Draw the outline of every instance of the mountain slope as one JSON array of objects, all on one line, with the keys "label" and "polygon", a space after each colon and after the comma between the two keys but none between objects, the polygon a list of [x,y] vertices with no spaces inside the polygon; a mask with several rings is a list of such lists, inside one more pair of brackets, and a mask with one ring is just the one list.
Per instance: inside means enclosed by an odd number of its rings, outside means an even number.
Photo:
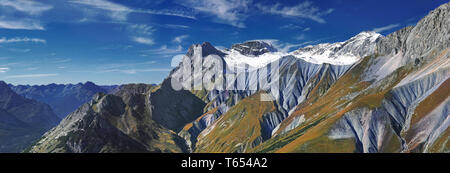
[{"label": "mountain slope", "polygon": [[[294,113],[281,124],[276,136],[254,150],[258,152],[448,152],[448,128],[450,124],[448,120],[449,96],[448,79],[450,75],[449,70],[449,34],[450,24],[448,20],[450,16],[450,6],[448,2],[433,11],[413,27],[408,27],[382,38],[377,44],[377,52],[372,56],[367,57],[334,84],[325,95],[317,99],[310,99],[299,105]],[[291,130],[284,130],[296,117],[306,117],[304,122]]]},{"label": "mountain slope", "polygon": [[[97,94],[90,102],[83,105],[64,119],[57,127],[48,132],[37,142],[32,146],[28,152],[85,152],[89,153],[102,152],[187,152],[187,147],[183,139],[178,136],[173,130],[176,130],[186,123],[195,119],[196,106],[200,111],[205,104],[187,91],[176,92],[168,88],[166,82],[159,86],[140,84],[133,84],[121,86],[119,90],[114,94]],[[155,103],[155,98],[161,102]],[[168,104],[173,104],[171,108]]]},{"label": "mountain slope", "polygon": [[49,106],[31,99],[27,99],[13,92],[4,81],[0,81],[0,152],[19,152],[25,148],[31,143],[52,127],[56,126],[59,121],[59,119],[53,112]]}]

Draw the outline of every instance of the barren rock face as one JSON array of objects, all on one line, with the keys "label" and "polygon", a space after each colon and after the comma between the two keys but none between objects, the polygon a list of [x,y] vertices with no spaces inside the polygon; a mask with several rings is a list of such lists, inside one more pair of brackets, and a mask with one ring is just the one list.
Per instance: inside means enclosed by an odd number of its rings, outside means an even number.
[{"label": "barren rock face", "polygon": [[262,41],[250,41],[240,44],[236,44],[232,45],[231,49],[233,49],[239,52],[244,55],[253,56],[258,56],[268,52],[273,52],[278,51],[274,47],[267,43]]}]

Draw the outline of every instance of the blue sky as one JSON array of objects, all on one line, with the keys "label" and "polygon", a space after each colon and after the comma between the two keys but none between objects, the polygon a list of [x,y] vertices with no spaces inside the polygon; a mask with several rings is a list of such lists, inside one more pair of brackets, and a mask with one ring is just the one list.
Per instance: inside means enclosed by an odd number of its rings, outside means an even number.
[{"label": "blue sky", "polygon": [[104,85],[131,83],[160,83],[168,74],[171,68],[171,60],[174,55],[185,54],[190,45],[207,41],[218,47],[229,47],[233,44],[256,39],[271,39],[280,50],[291,51],[307,45],[328,42],[343,41],[362,31],[376,31],[384,35],[409,25],[413,25],[431,10],[448,1],[444,0],[418,1],[384,0],[371,1],[361,0],[320,0],[316,1],[282,0],[276,1],[260,0],[100,0],[0,0],[0,80],[15,84],[75,83],[89,81]]}]

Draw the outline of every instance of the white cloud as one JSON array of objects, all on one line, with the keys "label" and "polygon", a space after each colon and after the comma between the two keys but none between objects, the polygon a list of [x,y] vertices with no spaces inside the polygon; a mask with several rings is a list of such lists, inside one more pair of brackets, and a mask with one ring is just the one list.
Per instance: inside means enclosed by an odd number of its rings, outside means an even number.
[{"label": "white cloud", "polygon": [[28,42],[37,43],[41,43],[45,44],[46,42],[46,40],[37,38],[26,38],[28,37],[22,38],[12,38],[8,39],[8,38],[3,37],[1,38],[0,39],[0,44],[5,43],[11,43]]},{"label": "white cloud", "polygon": [[179,43],[184,42],[182,41],[189,37],[189,35],[180,35],[182,36],[178,36],[173,39],[173,42]]},{"label": "white cloud", "polygon": [[379,33],[385,31],[395,28],[399,27],[401,25],[399,24],[391,24],[386,26],[375,28],[371,31]]},{"label": "white cloud", "polygon": [[149,50],[143,52],[154,54],[175,54],[182,53],[183,51],[183,50],[182,46],[179,45],[175,48],[168,48],[167,45],[162,45],[164,46],[159,47],[161,48]]},{"label": "white cloud", "polygon": [[196,18],[192,13],[188,11],[178,10],[171,10],[164,9],[160,10],[135,10],[134,12],[150,14],[157,15],[175,16],[180,17],[192,19],[196,19]]},{"label": "white cloud", "polygon": [[155,44],[153,40],[154,39],[143,37],[135,37],[131,38],[134,39],[132,40],[138,43],[144,44],[151,45]]},{"label": "white cloud", "polygon": [[296,30],[300,30],[304,32],[311,30],[311,28],[309,27],[304,27],[292,24],[286,24],[288,25],[284,25],[279,28],[282,29],[287,29]]},{"label": "white cloud", "polygon": [[292,24],[286,24],[288,25],[284,25],[279,28],[282,29],[293,29],[291,30],[298,29],[303,29],[303,27],[301,26],[296,25]]},{"label": "white cloud", "polygon": [[5,78],[9,79],[14,78],[33,78],[48,77],[56,76],[59,74],[54,74],[54,73],[52,74],[30,74],[20,75],[16,75],[6,76]]},{"label": "white cloud", "polygon": [[306,36],[303,34],[300,35],[294,38],[297,40],[304,40]]},{"label": "white cloud", "polygon": [[245,24],[242,22],[248,17],[247,13],[251,0],[180,0],[179,3],[187,7],[194,9],[198,12],[210,15],[216,18],[216,22],[228,24],[240,28],[245,28]]},{"label": "white cloud", "polygon": [[179,28],[184,29],[191,28],[189,26],[183,25],[170,24],[166,24],[165,26],[164,24],[164,27],[171,28]]},{"label": "white cloud", "polygon": [[45,29],[39,21],[28,19],[23,19],[5,20],[4,18],[0,18],[0,28],[9,29],[14,29],[33,30],[45,30]]},{"label": "white cloud", "polygon": [[1,67],[0,69],[0,73],[4,73],[10,70],[9,69],[8,67]]},{"label": "white cloud", "polygon": [[78,4],[92,7],[98,9],[105,10],[109,12],[109,16],[114,20],[123,21],[127,20],[127,17],[129,13],[141,13],[146,14],[161,15],[174,16],[195,19],[195,17],[188,12],[187,11],[179,10],[169,10],[165,9],[159,10],[148,10],[136,9],[130,8],[124,5],[108,1],[109,0],[71,0],[73,1],[69,1],[74,4]]},{"label": "white cloud", "polygon": [[0,10],[0,28],[7,29],[12,29],[35,30],[45,30],[37,17],[40,14],[49,10],[53,8],[53,6],[36,1],[28,0],[0,0],[0,9],[12,9],[12,12],[17,12],[21,14],[10,13],[10,12],[3,13],[2,14]]},{"label": "white cloud", "polygon": [[37,1],[27,0],[0,0],[0,6],[6,6],[11,7],[18,11],[32,15],[37,15],[49,10],[53,8],[51,5],[41,3]]},{"label": "white cloud", "polygon": [[150,35],[157,30],[151,26],[144,24],[133,24],[128,26],[127,25],[127,30],[133,33],[135,33],[141,35]]},{"label": "white cloud", "polygon": [[105,0],[74,0],[70,2],[72,3],[79,4],[93,7],[94,8],[105,10],[110,12],[109,13],[110,17],[116,20],[123,21],[127,19],[127,15],[132,11],[128,7]]},{"label": "white cloud", "polygon": [[282,17],[300,18],[309,19],[315,21],[319,23],[326,23],[325,19],[322,17],[334,11],[334,9],[330,9],[323,11],[316,7],[309,1],[304,1],[304,2],[291,6],[285,6],[279,3],[273,4],[275,5],[270,5],[256,4],[256,7],[262,11],[264,13],[279,15],[284,16]]}]

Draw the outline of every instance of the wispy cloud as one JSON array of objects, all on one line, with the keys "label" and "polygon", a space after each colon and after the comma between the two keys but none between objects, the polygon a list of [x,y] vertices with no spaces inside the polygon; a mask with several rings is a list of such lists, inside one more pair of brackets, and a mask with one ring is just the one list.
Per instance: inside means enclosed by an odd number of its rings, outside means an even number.
[{"label": "wispy cloud", "polygon": [[297,40],[304,40],[306,36],[303,34],[299,35],[294,38]]},{"label": "wispy cloud", "polygon": [[0,0],[0,8],[5,9],[3,8],[10,9],[17,14],[11,15],[11,13],[1,13],[3,11],[0,11],[0,24],[0,28],[6,29],[10,29],[35,30],[45,30],[44,26],[43,26],[38,18],[38,16],[42,13],[52,9],[54,6],[37,1],[27,0]]},{"label": "wispy cloud", "polygon": [[375,28],[371,31],[379,33],[385,31],[390,30],[396,28],[400,26],[400,24],[391,24],[386,26]]},{"label": "wispy cloud", "polygon": [[141,35],[150,35],[157,30],[153,27],[145,24],[132,24],[127,26],[127,30],[132,33],[135,33]]},{"label": "wispy cloud", "polygon": [[308,1],[304,1],[304,2],[291,6],[286,6],[279,3],[277,3],[273,5],[264,5],[260,3],[255,6],[263,12],[263,13],[279,15],[285,17],[298,18],[309,19],[315,21],[319,23],[326,23],[325,19],[323,17],[333,12],[334,10],[333,8],[322,11],[318,7],[314,6],[312,2]]},{"label": "wispy cloud", "polygon": [[40,14],[53,8],[53,6],[39,2],[40,1],[24,0],[0,0],[0,6],[4,6],[11,7],[18,11],[32,15],[36,15]]},{"label": "wispy cloud", "polygon": [[175,37],[173,40],[173,42],[179,43],[184,42],[182,41],[189,37],[189,35],[182,35]]},{"label": "wispy cloud", "polygon": [[3,37],[1,38],[0,39],[0,44],[5,43],[13,43],[28,42],[37,43],[41,43],[45,44],[46,42],[46,40],[37,38],[26,38],[28,37],[20,38],[8,38],[10,39]]},{"label": "wispy cloud", "polygon": [[158,54],[175,54],[182,53],[183,51],[182,45],[181,47],[179,44],[176,48],[170,48],[166,46],[168,45],[164,45],[159,48],[157,49],[148,50],[144,51],[145,53]]},{"label": "wispy cloud", "polygon": [[89,6],[94,8],[99,9],[105,10],[109,12],[109,16],[113,19],[121,21],[123,21],[127,19],[127,15],[132,11],[128,7],[115,3],[107,1],[108,0],[72,0],[71,3],[84,5]]},{"label": "wispy cloud", "polygon": [[16,78],[34,78],[49,77],[56,76],[59,74],[53,73],[51,74],[32,74],[16,75],[6,76],[5,78],[9,79]]},{"label": "wispy cloud", "polygon": [[0,28],[9,29],[13,29],[32,30],[45,30],[44,26],[38,21],[37,20],[27,19],[10,19],[0,18]]},{"label": "wispy cloud", "polygon": [[279,28],[281,29],[285,29],[296,30],[300,30],[304,32],[311,30],[311,28],[309,27],[304,27],[292,24],[286,24],[288,25],[284,25]]},{"label": "wispy cloud", "polygon": [[53,61],[53,63],[63,63],[72,61],[72,59],[70,58],[55,58]]},{"label": "wispy cloud", "polygon": [[164,25],[164,27],[169,28],[173,28],[178,29],[176,28],[186,29],[191,27],[184,25],[169,24],[165,24],[167,25]]},{"label": "wispy cloud", "polygon": [[293,29],[291,30],[303,29],[303,27],[301,26],[296,25],[292,24],[286,24],[288,25],[284,25],[279,28],[282,29]]},{"label": "wispy cloud", "polygon": [[10,70],[9,69],[8,67],[1,67],[0,69],[0,73],[4,73]]},{"label": "wispy cloud", "polygon": [[26,53],[31,51],[31,49],[24,49],[12,48],[8,48],[9,51],[15,52]]},{"label": "wispy cloud", "polygon": [[139,13],[143,13],[156,15],[160,15],[173,16],[185,18],[192,19],[196,19],[196,18],[192,13],[192,12],[179,9],[178,10],[174,9],[176,10],[161,9],[163,10],[135,10],[135,12]]},{"label": "wispy cloud", "polygon": [[153,39],[145,37],[133,37],[132,40],[138,43],[142,44],[151,45],[155,44],[155,41],[154,43]]},{"label": "wispy cloud", "polygon": [[131,8],[121,4],[108,1],[109,0],[72,0],[71,3],[76,4],[88,6],[94,8],[103,10],[107,11],[109,16],[114,20],[123,21],[127,20],[127,18],[128,14],[133,13],[139,13],[157,15],[161,15],[174,16],[186,18],[195,19],[195,16],[191,15],[188,11],[180,10],[173,10],[165,9],[155,10],[147,9],[149,10],[137,9]]},{"label": "wispy cloud", "polygon": [[247,13],[251,0],[181,0],[177,2],[182,5],[193,9],[201,13],[214,17],[216,22],[228,24],[240,28],[245,28],[244,20],[248,17]]}]

